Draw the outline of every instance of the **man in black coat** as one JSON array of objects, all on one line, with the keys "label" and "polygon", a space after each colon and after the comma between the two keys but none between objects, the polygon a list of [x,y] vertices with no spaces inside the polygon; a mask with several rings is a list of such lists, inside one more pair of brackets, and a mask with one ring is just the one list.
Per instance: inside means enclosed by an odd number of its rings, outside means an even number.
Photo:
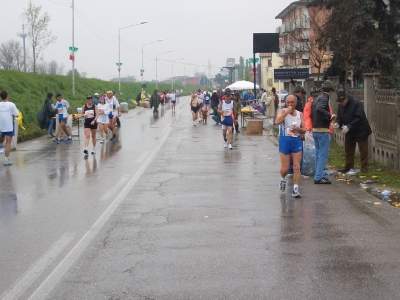
[{"label": "man in black coat", "polygon": [[339,102],[337,119],[334,128],[342,128],[342,133],[345,134],[345,150],[346,162],[345,167],[337,171],[345,173],[354,167],[354,160],[356,144],[358,144],[360,154],[361,172],[368,172],[368,138],[372,131],[366,117],[362,103],[357,99],[343,91],[340,91],[337,96],[337,102]]}]

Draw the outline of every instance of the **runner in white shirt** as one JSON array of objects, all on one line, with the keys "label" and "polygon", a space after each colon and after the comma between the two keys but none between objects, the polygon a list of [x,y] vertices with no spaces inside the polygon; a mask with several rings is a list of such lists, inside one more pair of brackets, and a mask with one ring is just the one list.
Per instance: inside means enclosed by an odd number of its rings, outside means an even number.
[{"label": "runner in white shirt", "polygon": [[[199,111],[201,111],[203,107],[203,104],[204,96],[200,89],[198,89],[197,92],[197,96],[199,103]],[[199,114],[199,123],[203,122],[202,121],[201,114]]]},{"label": "runner in white shirt", "polygon": [[13,164],[9,159],[9,154],[10,154],[12,138],[14,135],[14,117],[19,117],[19,113],[14,103],[8,101],[8,93],[5,91],[1,91],[0,95],[2,102],[0,102],[0,133],[1,131],[0,141],[1,145],[6,140],[5,151],[5,159],[4,166],[9,166]]},{"label": "runner in white shirt", "polygon": [[57,93],[56,98],[57,102],[56,105],[55,105],[58,111],[58,116],[60,127],[59,125],[59,130],[58,137],[53,140],[55,143],[60,144],[61,139],[63,132],[66,134],[67,138],[64,142],[68,143],[72,141],[72,137],[70,132],[68,131],[67,127],[68,115],[68,111],[66,110],[69,110],[71,114],[73,113],[72,108],[66,100],[62,99],[62,95]]},{"label": "runner in white shirt", "polygon": [[113,137],[109,140],[113,140],[116,139],[116,118],[121,116],[119,103],[116,97],[114,96],[112,91],[108,91],[105,99],[105,103],[109,106],[110,113],[109,111],[109,129],[113,132]]}]

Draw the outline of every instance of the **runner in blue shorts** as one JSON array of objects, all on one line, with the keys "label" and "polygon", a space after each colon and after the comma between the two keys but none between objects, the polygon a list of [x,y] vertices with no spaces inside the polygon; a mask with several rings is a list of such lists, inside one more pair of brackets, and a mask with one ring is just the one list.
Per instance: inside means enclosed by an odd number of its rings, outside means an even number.
[{"label": "runner in blue shorts", "polygon": [[295,198],[301,198],[299,191],[299,185],[301,176],[300,169],[300,164],[302,157],[303,144],[299,134],[305,134],[306,132],[303,113],[295,109],[297,102],[297,98],[293,95],[288,95],[286,98],[286,108],[279,111],[275,122],[279,127],[279,149],[281,161],[281,168],[280,173],[281,175],[280,188],[283,193],[286,188],[286,177],[289,171],[291,159],[293,163],[294,174],[293,177],[294,185],[292,195]]},{"label": "runner in blue shorts", "polygon": [[233,129],[234,119],[235,112],[234,103],[232,99],[231,91],[228,87],[225,91],[225,99],[221,101],[221,102],[218,107],[218,111],[221,115],[222,121],[222,132],[224,140],[224,147],[230,149],[228,150],[232,150],[232,138],[233,134],[232,133]]}]

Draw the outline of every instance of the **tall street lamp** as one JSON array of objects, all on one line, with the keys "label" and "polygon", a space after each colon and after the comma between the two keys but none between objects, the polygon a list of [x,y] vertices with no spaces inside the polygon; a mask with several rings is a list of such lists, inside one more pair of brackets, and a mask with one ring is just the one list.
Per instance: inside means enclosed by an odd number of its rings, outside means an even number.
[{"label": "tall street lamp", "polygon": [[143,86],[144,74],[143,59],[143,47],[146,45],[152,44],[154,43],[163,41],[163,39],[158,39],[158,40],[146,43],[142,45],[142,51],[141,49],[142,55],[142,66],[141,70],[142,84],[142,92],[143,90]]},{"label": "tall street lamp", "polygon": [[157,54],[156,57],[156,89],[158,89],[158,84],[157,69],[157,64],[158,58],[157,58],[158,56],[163,54],[170,53],[171,51],[170,49],[169,51]]},{"label": "tall street lamp", "polygon": [[143,22],[131,25],[125,27],[119,28],[118,41],[119,39],[118,56],[118,64],[117,62],[119,77],[119,92],[121,95],[121,90],[120,73],[122,64],[120,60],[120,33],[121,29],[123,29],[136,26],[139,25],[145,24],[148,22],[146,21],[144,22]]},{"label": "tall street lamp", "polygon": [[174,62],[184,59],[184,57],[177,59],[172,61],[172,86],[171,91],[173,91],[174,79],[173,70],[173,66]]}]

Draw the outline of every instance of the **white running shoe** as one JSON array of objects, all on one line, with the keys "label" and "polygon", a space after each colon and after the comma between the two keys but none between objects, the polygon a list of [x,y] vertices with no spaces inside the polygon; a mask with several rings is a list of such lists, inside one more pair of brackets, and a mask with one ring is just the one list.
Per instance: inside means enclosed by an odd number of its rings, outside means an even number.
[{"label": "white running shoe", "polygon": [[232,145],[230,143],[228,146],[229,151],[230,150],[232,150]]},{"label": "white running shoe", "polygon": [[95,154],[95,149],[92,149],[91,154]]},{"label": "white running shoe", "polygon": [[286,186],[286,181],[285,180],[281,180],[280,183],[280,190],[283,192],[285,192]]},{"label": "white running shoe", "polygon": [[100,139],[100,143],[103,144],[104,143],[104,139]]},{"label": "white running shoe", "polygon": [[228,146],[228,142],[226,141],[224,141],[224,147],[227,148]]},{"label": "white running shoe", "polygon": [[193,122],[193,125],[196,126],[196,124],[197,123]]},{"label": "white running shoe", "polygon": [[298,190],[299,189],[294,189],[292,193],[292,197],[297,198],[301,198],[301,196]]},{"label": "white running shoe", "polygon": [[10,160],[7,160],[4,162],[4,166],[8,166],[12,165],[12,162]]}]

